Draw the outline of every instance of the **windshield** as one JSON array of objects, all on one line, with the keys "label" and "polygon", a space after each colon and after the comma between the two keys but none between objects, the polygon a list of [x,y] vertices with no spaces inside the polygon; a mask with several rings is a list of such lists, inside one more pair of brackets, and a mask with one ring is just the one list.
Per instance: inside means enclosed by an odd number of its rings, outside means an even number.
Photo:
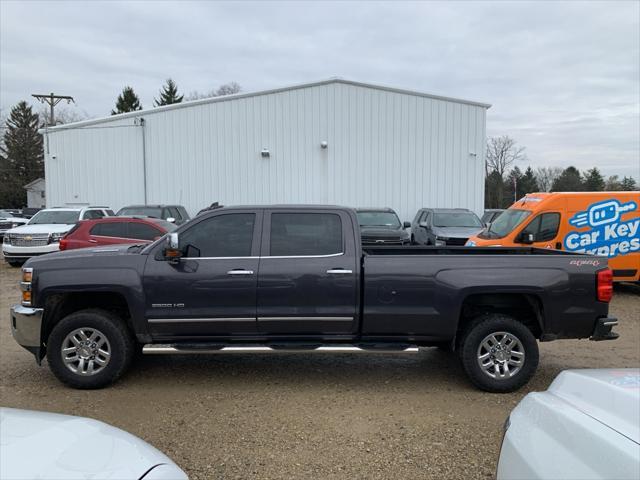
[{"label": "windshield", "polygon": [[146,216],[156,218],[162,218],[162,208],[152,207],[146,207],[143,206],[139,207],[130,207],[124,208],[119,211],[117,215],[120,216]]},{"label": "windshield", "polygon": [[482,228],[483,225],[475,214],[470,212],[449,212],[445,213],[435,213],[433,224],[437,227],[475,227]]},{"label": "windshield", "polygon": [[60,210],[43,210],[34,215],[29,222],[29,225],[40,224],[75,224],[79,219],[80,211]]},{"label": "windshield", "polygon": [[515,209],[508,209],[495,219],[486,233],[489,238],[500,238],[504,237],[510,233],[530,215],[532,211]]},{"label": "windshield", "polygon": [[375,226],[379,227],[396,228],[400,228],[400,222],[395,212],[377,211],[368,211],[364,212],[357,212],[358,222],[361,227],[370,227]]}]

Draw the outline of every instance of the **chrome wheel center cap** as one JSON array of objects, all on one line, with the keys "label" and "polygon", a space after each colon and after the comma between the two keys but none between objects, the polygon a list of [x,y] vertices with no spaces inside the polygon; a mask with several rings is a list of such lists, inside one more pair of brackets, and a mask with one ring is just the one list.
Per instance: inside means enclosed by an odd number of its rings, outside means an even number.
[{"label": "chrome wheel center cap", "polygon": [[89,347],[81,347],[78,351],[78,355],[79,357],[87,359],[91,357],[93,352],[91,350]]}]

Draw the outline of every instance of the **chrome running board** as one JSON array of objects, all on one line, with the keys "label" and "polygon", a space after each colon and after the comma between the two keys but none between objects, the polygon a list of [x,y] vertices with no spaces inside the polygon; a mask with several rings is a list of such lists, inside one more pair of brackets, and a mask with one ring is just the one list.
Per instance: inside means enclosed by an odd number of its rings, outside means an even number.
[{"label": "chrome running board", "polygon": [[210,346],[193,344],[187,345],[165,344],[147,344],[143,346],[143,354],[222,354],[239,353],[243,354],[256,353],[333,353],[379,353],[388,354],[411,353],[418,353],[420,349],[416,346],[399,346],[399,348],[393,348],[389,346],[379,347],[373,346],[338,345],[310,347],[301,347],[297,348],[293,345],[285,346],[249,345]]}]

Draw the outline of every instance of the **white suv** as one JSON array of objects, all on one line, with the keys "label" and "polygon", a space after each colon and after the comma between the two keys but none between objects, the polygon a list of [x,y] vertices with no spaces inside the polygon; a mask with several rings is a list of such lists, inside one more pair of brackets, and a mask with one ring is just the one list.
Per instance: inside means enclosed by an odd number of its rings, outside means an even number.
[{"label": "white suv", "polygon": [[3,240],[2,251],[5,260],[12,266],[18,266],[31,257],[57,251],[59,250],[59,240],[80,220],[94,219],[114,215],[113,211],[106,207],[92,207],[66,207],[46,209],[40,211],[30,219],[26,225],[13,228],[5,232]]}]

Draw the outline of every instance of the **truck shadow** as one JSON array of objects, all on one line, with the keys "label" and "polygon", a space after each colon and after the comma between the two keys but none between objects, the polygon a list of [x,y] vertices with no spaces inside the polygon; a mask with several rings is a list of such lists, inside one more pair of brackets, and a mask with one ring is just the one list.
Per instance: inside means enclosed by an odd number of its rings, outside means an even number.
[{"label": "truck shadow", "polygon": [[444,352],[434,348],[426,348],[415,354],[331,354],[309,353],[257,354],[191,355],[143,356],[138,359],[123,382],[141,382],[164,385],[168,382],[206,387],[211,386],[219,387],[250,383],[253,387],[278,385],[311,388],[330,385],[338,387],[361,388],[399,386],[411,388],[428,384],[439,387],[473,389],[466,377],[455,354]]}]

